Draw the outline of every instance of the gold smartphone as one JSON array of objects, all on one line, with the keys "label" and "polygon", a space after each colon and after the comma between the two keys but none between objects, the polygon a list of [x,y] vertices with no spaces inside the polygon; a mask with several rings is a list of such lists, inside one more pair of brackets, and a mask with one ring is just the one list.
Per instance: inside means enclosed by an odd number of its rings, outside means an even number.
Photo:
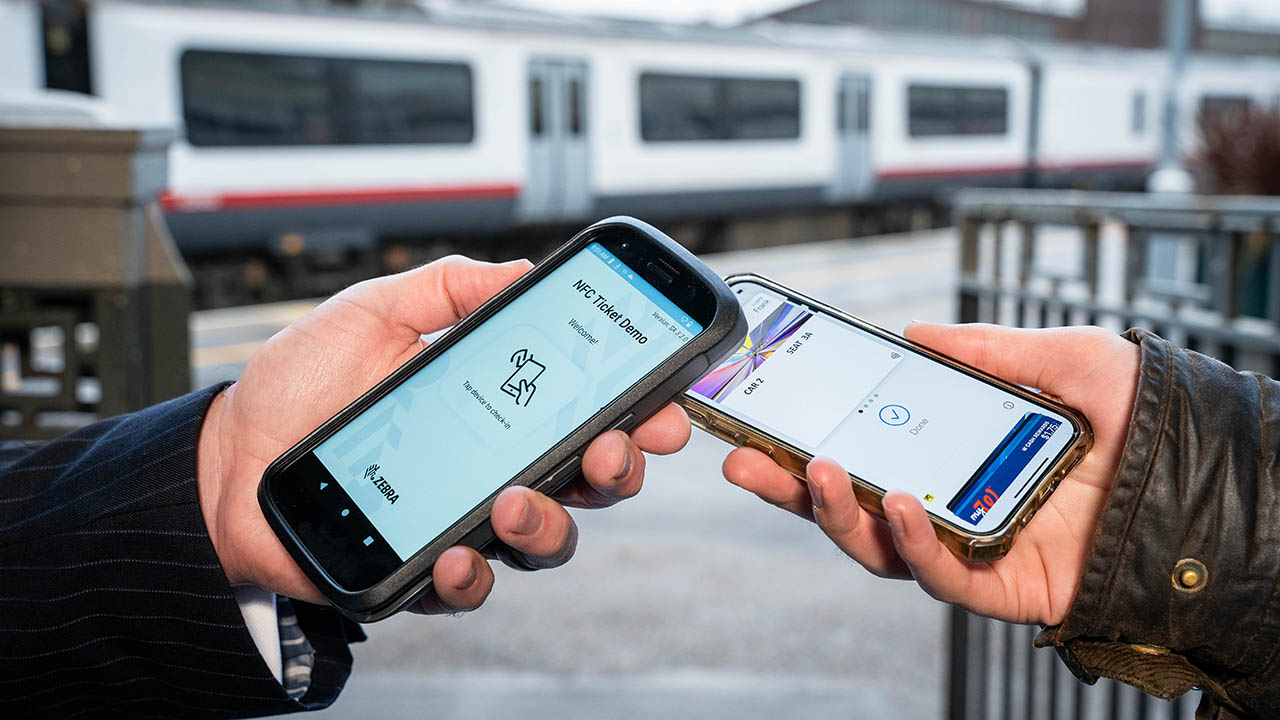
[{"label": "gold smartphone", "polygon": [[832,456],[849,471],[855,494],[862,507],[883,518],[881,499],[890,488],[910,492],[922,501],[941,541],[958,556],[973,561],[991,561],[1006,555],[1016,535],[1092,445],[1092,430],[1079,412],[898,336],[758,275],[744,274],[725,278],[743,308],[750,330],[740,349],[688,389],[680,401],[694,425],[730,443],[760,450],[799,479],[814,455]]}]

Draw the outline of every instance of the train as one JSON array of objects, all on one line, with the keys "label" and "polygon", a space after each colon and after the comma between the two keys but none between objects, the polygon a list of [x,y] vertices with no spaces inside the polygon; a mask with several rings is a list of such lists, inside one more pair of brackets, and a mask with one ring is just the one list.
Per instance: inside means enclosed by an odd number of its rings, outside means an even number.
[{"label": "train", "polygon": [[[709,221],[738,215],[929,202],[960,185],[1140,188],[1159,159],[1169,62],[1161,51],[1030,43],[1004,38],[955,38],[770,23],[724,28],[558,16],[478,4],[435,2],[413,9],[130,0],[54,3],[2,0],[0,15],[0,96],[78,93],[119,122],[179,129],[169,152],[169,187],[157,198],[178,246],[188,258],[259,252],[278,258],[320,249],[375,249],[402,238],[503,233],[576,224],[621,212],[663,222]],[[1280,94],[1280,60],[1258,57],[1199,56],[1190,58],[1179,92],[1182,136],[1194,139],[1195,115],[1201,108],[1273,103]]]}]

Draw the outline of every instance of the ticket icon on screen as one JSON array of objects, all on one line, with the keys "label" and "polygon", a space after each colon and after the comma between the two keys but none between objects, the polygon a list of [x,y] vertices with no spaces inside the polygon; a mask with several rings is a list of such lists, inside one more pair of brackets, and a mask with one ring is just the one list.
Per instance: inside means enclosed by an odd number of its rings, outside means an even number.
[{"label": "ticket icon on screen", "polygon": [[982,463],[974,474],[947,505],[948,510],[971,525],[977,525],[1015,480],[1059,427],[1061,422],[1038,413],[1028,412],[1023,415],[1013,428]]}]

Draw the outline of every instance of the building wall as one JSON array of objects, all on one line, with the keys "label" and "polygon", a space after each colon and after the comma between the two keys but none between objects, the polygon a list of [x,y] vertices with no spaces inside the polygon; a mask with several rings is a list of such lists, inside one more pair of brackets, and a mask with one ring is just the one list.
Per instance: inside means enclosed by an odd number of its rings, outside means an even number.
[{"label": "building wall", "polygon": [[[1158,48],[1164,45],[1165,0],[1086,0],[1083,11],[1075,17],[1025,10],[980,0],[816,0],[772,14],[769,19],[793,22],[840,25],[849,24],[873,28],[959,35],[1000,35],[1034,41],[1044,40],[1141,48]],[[1203,26],[1199,10],[1200,0],[1190,0],[1195,21],[1192,30],[1191,46],[1211,53],[1280,55],[1280,33]]]},{"label": "building wall", "polygon": [[1044,40],[1054,39],[1062,33],[1060,25],[1069,19],[971,0],[818,0],[776,13],[771,18],[785,21],[822,24],[850,24],[883,29],[979,35],[992,34]]},{"label": "building wall", "polygon": [[[1160,47],[1164,45],[1164,32],[1166,0],[1087,0],[1084,11],[1078,19],[1064,25],[1066,32],[1062,40],[1144,48]],[[1197,47],[1197,38],[1200,22],[1195,22],[1192,28],[1191,47]],[[1199,18],[1199,0],[1190,0],[1192,17]]]}]

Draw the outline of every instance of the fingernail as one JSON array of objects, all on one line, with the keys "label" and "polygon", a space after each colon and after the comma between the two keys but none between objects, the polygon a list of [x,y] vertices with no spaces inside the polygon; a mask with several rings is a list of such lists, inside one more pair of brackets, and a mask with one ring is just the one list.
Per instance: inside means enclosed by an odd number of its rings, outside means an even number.
[{"label": "fingernail", "polygon": [[540,512],[531,501],[526,500],[520,517],[513,528],[513,532],[522,535],[532,535],[539,529],[542,523],[542,516]]},{"label": "fingernail", "polygon": [[472,586],[478,578],[478,574],[473,563],[470,567],[469,572],[466,578],[455,587],[459,590],[464,590]]},{"label": "fingernail", "polygon": [[821,485],[815,481],[809,481],[807,485],[811,496],[811,500],[814,508],[819,509],[823,508],[823,499]]},{"label": "fingernail", "polygon": [[905,524],[901,512],[897,510],[886,508],[886,519],[894,535],[901,536],[905,535]]},{"label": "fingernail", "polygon": [[909,321],[903,330],[909,330],[913,328],[918,325],[923,324],[923,321],[914,319]]},{"label": "fingernail", "polygon": [[621,480],[627,476],[631,468],[632,462],[629,448],[624,447],[624,463],[620,472],[614,476],[613,480]]}]

